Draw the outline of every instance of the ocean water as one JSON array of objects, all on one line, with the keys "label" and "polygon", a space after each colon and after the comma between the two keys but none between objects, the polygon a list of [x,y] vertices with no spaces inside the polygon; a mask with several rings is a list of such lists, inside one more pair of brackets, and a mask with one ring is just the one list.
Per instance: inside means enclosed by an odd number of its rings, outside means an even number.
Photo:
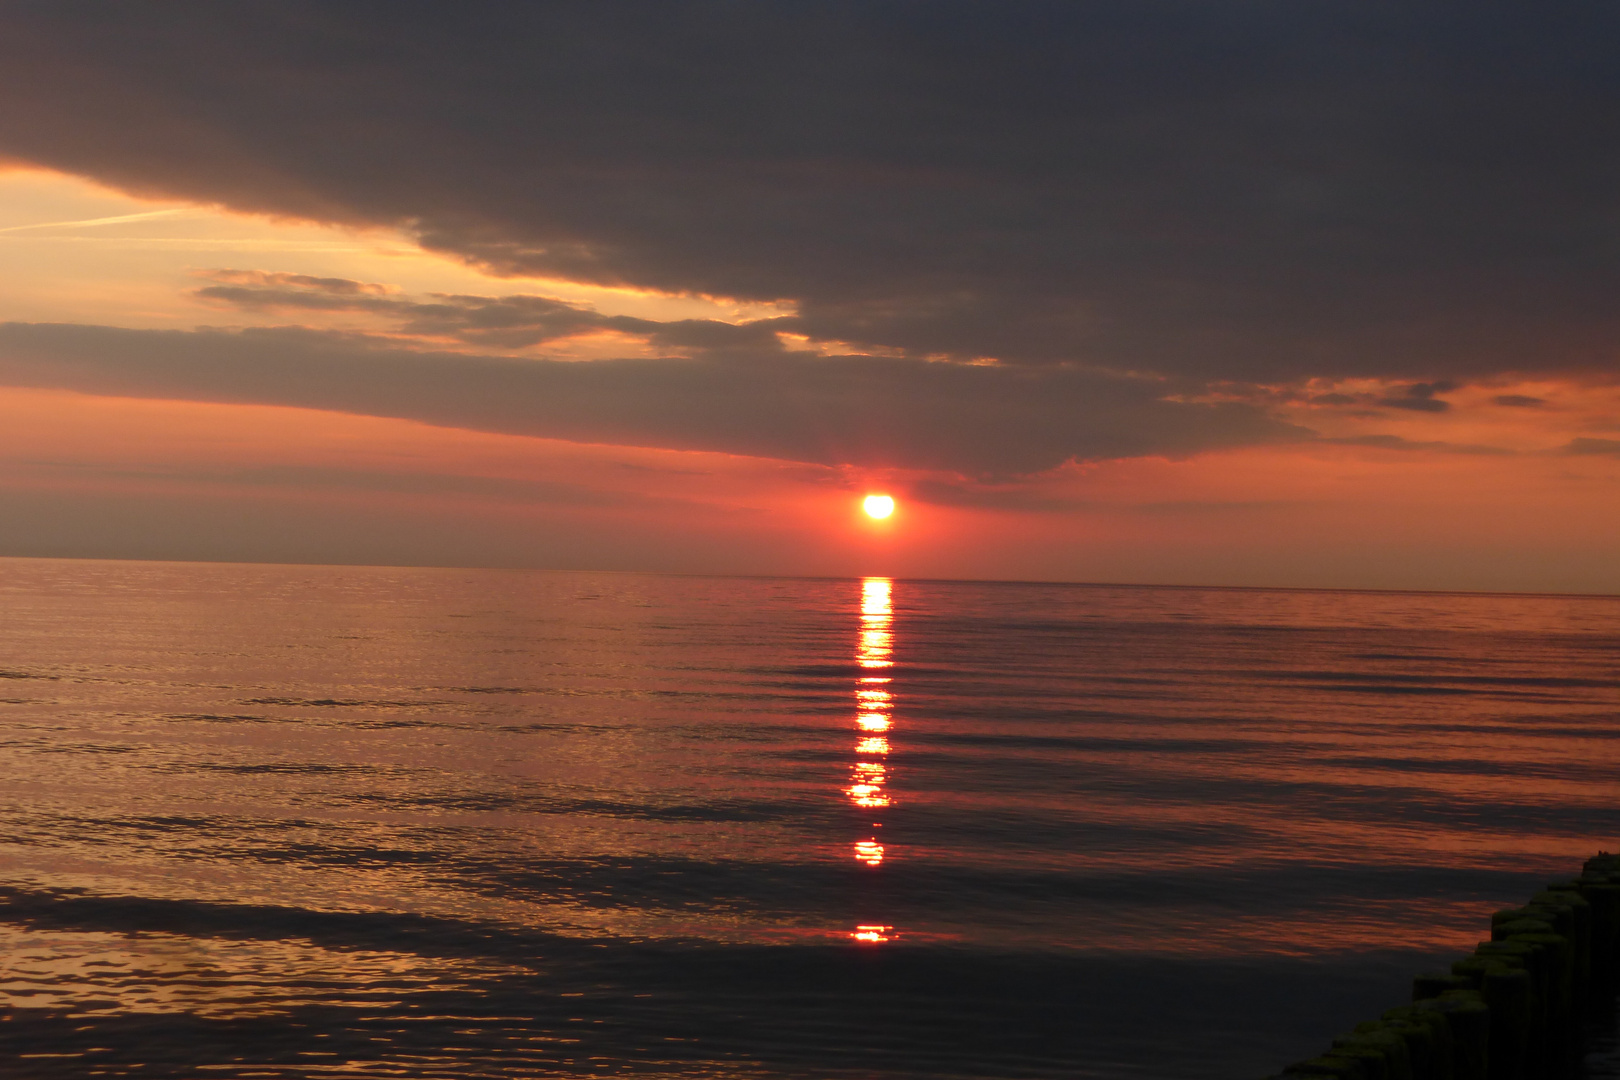
[{"label": "ocean water", "polygon": [[0,1074],[9,1077],[1075,1077],[1262,1077],[1407,996],[1410,974],[1472,948],[1495,910],[1620,842],[1620,599],[1590,598],[0,560]]}]

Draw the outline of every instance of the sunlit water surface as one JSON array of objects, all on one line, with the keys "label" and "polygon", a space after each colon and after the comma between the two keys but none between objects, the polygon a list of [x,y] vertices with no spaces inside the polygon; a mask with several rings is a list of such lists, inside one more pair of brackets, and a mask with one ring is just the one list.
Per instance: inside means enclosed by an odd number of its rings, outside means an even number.
[{"label": "sunlit water surface", "polygon": [[607,1074],[683,1077],[1239,1077],[1264,1075],[1406,996],[1409,974],[1472,947],[1492,911],[1619,842],[1620,601],[1610,599],[0,560],[0,1049],[7,1077],[490,1077]]}]

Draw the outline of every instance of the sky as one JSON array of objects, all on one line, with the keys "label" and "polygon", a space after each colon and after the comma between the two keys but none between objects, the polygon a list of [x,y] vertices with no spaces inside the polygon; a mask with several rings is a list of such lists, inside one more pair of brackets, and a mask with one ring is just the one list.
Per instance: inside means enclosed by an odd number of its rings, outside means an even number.
[{"label": "sky", "polygon": [[[150,5],[0,1],[0,555],[1331,587],[1620,593],[1620,5],[1288,0],[432,3],[172,2]],[[869,492],[893,494],[899,509],[880,523],[859,511]]]}]

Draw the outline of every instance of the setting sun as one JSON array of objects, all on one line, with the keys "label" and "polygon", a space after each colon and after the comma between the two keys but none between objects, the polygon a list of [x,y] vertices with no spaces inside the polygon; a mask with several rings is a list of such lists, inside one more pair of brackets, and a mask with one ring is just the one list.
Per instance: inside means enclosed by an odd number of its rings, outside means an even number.
[{"label": "setting sun", "polygon": [[863,507],[866,514],[875,519],[881,519],[888,518],[893,512],[895,508],[895,502],[892,497],[885,495],[869,495],[864,499]]}]

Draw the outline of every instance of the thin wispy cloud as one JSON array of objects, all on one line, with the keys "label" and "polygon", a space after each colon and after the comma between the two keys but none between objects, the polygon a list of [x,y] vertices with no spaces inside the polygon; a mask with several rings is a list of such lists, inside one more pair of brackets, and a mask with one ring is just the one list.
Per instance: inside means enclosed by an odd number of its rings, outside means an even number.
[{"label": "thin wispy cloud", "polygon": [[190,207],[181,207],[81,220],[46,222],[0,228],[0,234],[9,234],[34,230],[87,228],[198,215],[200,210]]}]

